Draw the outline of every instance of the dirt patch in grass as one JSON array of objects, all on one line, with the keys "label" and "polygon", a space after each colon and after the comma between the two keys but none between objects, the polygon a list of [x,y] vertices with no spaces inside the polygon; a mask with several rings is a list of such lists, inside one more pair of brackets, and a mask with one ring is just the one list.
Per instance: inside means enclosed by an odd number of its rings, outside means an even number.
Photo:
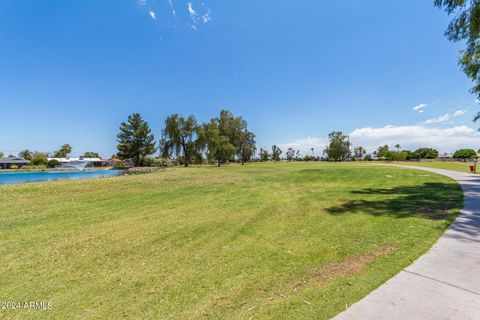
[{"label": "dirt patch in grass", "polygon": [[293,291],[297,291],[300,287],[311,284],[323,285],[340,277],[344,277],[354,275],[362,271],[366,266],[377,258],[389,255],[395,252],[397,248],[393,246],[384,246],[379,248],[379,250],[373,253],[359,256],[350,257],[340,262],[331,263],[312,271],[310,277],[302,282],[293,285]]},{"label": "dirt patch in grass", "polygon": [[352,257],[350,257],[343,261],[329,264],[323,267],[318,270],[316,270],[313,278],[321,284],[323,284],[333,280],[339,277],[341,277],[353,275],[361,271],[365,266],[379,257],[385,256],[391,254],[396,251],[396,248],[392,246],[388,246],[382,247],[377,252],[370,254]]}]

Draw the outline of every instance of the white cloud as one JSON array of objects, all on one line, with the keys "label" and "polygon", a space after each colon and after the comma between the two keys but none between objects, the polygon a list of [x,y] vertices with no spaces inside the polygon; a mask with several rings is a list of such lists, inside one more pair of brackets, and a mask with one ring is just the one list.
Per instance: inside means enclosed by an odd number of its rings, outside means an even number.
[{"label": "white cloud", "polygon": [[168,0],[171,11],[173,16],[176,17],[176,12],[173,2],[173,0]]},{"label": "white cloud", "polygon": [[356,146],[364,146],[369,152],[373,152],[381,145],[387,144],[392,147],[398,143],[405,149],[415,149],[421,147],[429,147],[438,149],[441,152],[451,152],[461,148],[478,148],[480,144],[480,133],[474,129],[465,125],[447,128],[433,128],[416,125],[410,126],[388,126],[377,128],[366,127],[354,130],[350,135],[352,143]]},{"label": "white cloud", "polygon": [[311,155],[312,153],[311,148],[315,148],[314,149],[315,156],[322,156],[324,150],[329,140],[325,139],[312,137],[308,137],[306,138],[293,141],[293,142],[281,144],[279,146],[283,152],[286,152],[288,148],[292,148],[296,150],[300,150],[302,155]]},{"label": "white cloud", "polygon": [[432,124],[444,122],[449,120],[450,118],[449,114],[446,114],[435,118],[429,119],[425,121],[425,124]]},{"label": "white cloud", "polygon": [[190,2],[187,3],[188,7],[188,11],[191,17],[196,16],[197,13],[196,12],[193,8],[192,3]]},{"label": "white cloud", "polygon": [[208,23],[211,19],[210,14],[211,14],[211,10],[208,8],[206,13],[202,15],[202,19],[204,24]]},{"label": "white cloud", "polygon": [[456,111],[455,112],[453,115],[455,117],[461,116],[465,114],[466,112],[467,114],[467,110],[461,109]]},{"label": "white cloud", "polygon": [[422,103],[422,104],[417,105],[413,107],[414,112],[415,111],[419,111],[417,112],[422,113],[427,106],[428,108],[428,104],[426,104]]},{"label": "white cloud", "polygon": [[138,2],[141,7],[142,7],[146,6],[147,2],[147,0],[139,0]]},{"label": "white cloud", "polygon": [[158,20],[156,16],[156,13],[153,11],[149,11],[149,14],[152,19],[157,20]]}]

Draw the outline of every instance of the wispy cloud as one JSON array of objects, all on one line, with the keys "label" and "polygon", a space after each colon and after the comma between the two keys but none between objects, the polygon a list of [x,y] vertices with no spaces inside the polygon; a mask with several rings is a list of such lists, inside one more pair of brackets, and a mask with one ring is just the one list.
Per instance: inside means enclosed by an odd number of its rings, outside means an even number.
[{"label": "wispy cloud", "polygon": [[172,15],[175,17],[176,17],[176,12],[173,2],[173,0],[168,0],[169,5],[171,10]]},{"label": "wispy cloud", "polygon": [[434,118],[426,120],[425,123],[426,124],[434,124],[444,122],[449,120],[450,119],[450,115],[448,114],[444,114],[444,115]]},{"label": "wispy cloud", "polygon": [[146,6],[147,2],[147,0],[139,0],[138,3],[141,7],[142,7]]},{"label": "wispy cloud", "polygon": [[460,109],[456,111],[455,112],[453,115],[455,117],[461,116],[467,113],[468,111],[464,109]]},{"label": "wispy cloud", "polygon": [[154,11],[150,10],[149,13],[150,17],[155,20],[158,20],[156,16],[156,13]]},{"label": "wispy cloud", "polygon": [[202,15],[202,20],[204,24],[208,23],[211,19],[210,14],[211,14],[211,10],[212,9],[208,8],[206,13]]},{"label": "wispy cloud", "polygon": [[428,107],[428,104],[426,104],[422,103],[422,104],[417,105],[413,107],[413,110],[419,112],[419,113],[423,113],[425,108]]}]

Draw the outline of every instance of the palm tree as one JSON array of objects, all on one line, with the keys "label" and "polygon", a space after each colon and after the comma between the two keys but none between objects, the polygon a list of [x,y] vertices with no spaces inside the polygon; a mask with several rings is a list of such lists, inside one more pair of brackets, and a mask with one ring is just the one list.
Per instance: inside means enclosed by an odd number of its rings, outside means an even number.
[{"label": "palm tree", "polygon": [[400,151],[401,147],[400,144],[396,144],[395,147],[397,150],[398,151]]},{"label": "palm tree", "polygon": [[184,166],[187,167],[192,160],[197,157],[201,157],[201,151],[205,148],[204,136],[202,133],[201,127],[197,124],[196,118],[192,115],[185,119],[184,117],[177,114],[173,114],[167,118],[165,122],[165,127],[162,133],[162,138],[160,142],[162,155],[169,158],[174,152],[177,158],[182,154],[184,158]]},{"label": "palm tree", "polygon": [[314,158],[314,150],[313,146],[310,150],[312,151],[312,155]]}]

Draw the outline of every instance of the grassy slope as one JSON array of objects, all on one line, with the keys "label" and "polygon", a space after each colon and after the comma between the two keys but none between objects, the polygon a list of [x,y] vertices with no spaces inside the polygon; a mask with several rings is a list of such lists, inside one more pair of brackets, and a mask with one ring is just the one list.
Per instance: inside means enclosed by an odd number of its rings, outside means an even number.
[{"label": "grassy slope", "polygon": [[155,174],[93,180],[40,183],[0,187],[0,275],[0,301],[53,301],[54,309],[47,311],[0,311],[0,318],[65,319],[117,319],[121,317],[133,319],[226,318],[299,319],[304,318],[327,319],[362,297],[424,253],[443,232],[462,206],[461,190],[457,184],[445,177],[407,169],[373,167],[363,164],[278,164],[218,167],[178,168]]},{"label": "grassy slope", "polygon": [[[394,164],[400,164],[414,166],[428,167],[433,168],[450,170],[468,173],[470,172],[469,166],[474,164],[475,163],[453,162],[399,162]],[[478,170],[480,170],[480,165],[478,165]]]}]

